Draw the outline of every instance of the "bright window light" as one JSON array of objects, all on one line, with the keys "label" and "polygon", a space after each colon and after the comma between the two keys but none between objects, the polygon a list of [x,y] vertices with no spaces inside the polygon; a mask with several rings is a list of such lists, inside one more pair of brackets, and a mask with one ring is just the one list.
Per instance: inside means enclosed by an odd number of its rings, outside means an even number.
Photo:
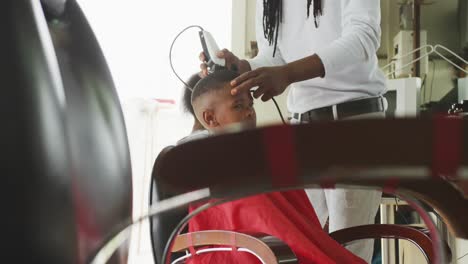
[{"label": "bright window light", "polygon": [[[179,100],[183,86],[170,70],[168,57],[170,44],[179,31],[189,25],[196,24],[211,32],[220,47],[230,48],[231,40],[231,0],[172,0],[168,1],[154,0],[78,0],[86,15],[96,35],[105,55],[121,98],[135,97],[169,99]],[[198,55],[201,50],[197,29],[192,29],[183,34],[176,43],[173,52],[173,61],[177,72],[184,80],[199,70],[199,64]]]}]

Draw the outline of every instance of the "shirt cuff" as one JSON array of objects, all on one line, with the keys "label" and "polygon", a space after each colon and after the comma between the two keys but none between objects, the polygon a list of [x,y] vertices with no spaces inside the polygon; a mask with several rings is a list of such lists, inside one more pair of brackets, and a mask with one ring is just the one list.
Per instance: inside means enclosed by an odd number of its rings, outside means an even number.
[{"label": "shirt cuff", "polygon": [[333,72],[336,67],[335,63],[335,59],[338,54],[337,55],[336,49],[330,47],[326,47],[316,52],[316,54],[320,59],[322,62],[324,68],[325,76],[329,73]]}]

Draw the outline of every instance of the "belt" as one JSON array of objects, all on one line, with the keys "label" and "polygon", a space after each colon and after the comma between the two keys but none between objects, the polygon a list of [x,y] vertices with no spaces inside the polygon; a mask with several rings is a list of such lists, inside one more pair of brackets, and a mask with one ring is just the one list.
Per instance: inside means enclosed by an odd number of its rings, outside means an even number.
[{"label": "belt", "polygon": [[372,98],[362,99],[358,100],[350,101],[331,106],[314,109],[301,114],[302,113],[293,113],[292,116],[293,118],[302,122],[306,122],[324,120],[336,120],[358,115],[377,112],[384,112],[385,108],[383,100],[383,97],[374,97]]}]

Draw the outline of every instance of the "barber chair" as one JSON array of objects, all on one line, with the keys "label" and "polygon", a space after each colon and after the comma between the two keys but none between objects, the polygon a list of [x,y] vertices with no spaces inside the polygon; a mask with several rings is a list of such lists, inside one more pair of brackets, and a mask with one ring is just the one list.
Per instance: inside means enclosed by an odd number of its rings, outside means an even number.
[{"label": "barber chair", "polygon": [[[132,188],[129,152],[123,117],[112,80],[100,48],[83,14],[75,1],[55,0],[46,1],[26,0],[2,0],[0,11],[1,57],[3,90],[0,114],[3,126],[0,130],[2,174],[6,180],[2,183],[4,221],[2,237],[8,246],[2,251],[16,263],[86,263],[113,229],[132,216]],[[113,256],[110,263],[125,263],[127,248],[124,244]]]},{"label": "barber chair", "polygon": [[[418,205],[418,201],[423,202],[439,213],[454,235],[460,238],[468,238],[468,203],[465,196],[468,191],[466,179],[468,140],[464,140],[462,135],[468,135],[468,123],[460,119],[409,120],[360,120],[345,122],[324,122],[290,127],[284,126],[274,127],[218,136],[196,141],[165,149],[155,162],[152,185],[152,203],[170,196],[208,188],[207,199],[215,198],[227,201],[258,193],[308,187],[354,187],[379,189],[411,201],[416,208],[425,208]],[[410,240],[421,248],[429,263],[439,263],[451,260],[450,250],[443,241],[438,240],[435,233],[428,235],[428,230],[394,225],[371,225],[351,228],[335,232],[329,235],[341,244],[364,238],[400,238]],[[186,239],[179,233],[183,223],[175,224],[183,218],[185,208],[176,215],[159,215],[152,220],[152,240],[156,260],[160,260],[166,241],[180,249],[180,239]],[[243,165],[228,171],[221,177],[216,173],[233,161]],[[210,170],[206,170],[206,160],[210,160]],[[379,136],[370,138],[369,131]],[[177,226],[171,236],[167,235]],[[189,221],[187,216],[182,223]],[[459,177],[454,173],[458,169]]]}]

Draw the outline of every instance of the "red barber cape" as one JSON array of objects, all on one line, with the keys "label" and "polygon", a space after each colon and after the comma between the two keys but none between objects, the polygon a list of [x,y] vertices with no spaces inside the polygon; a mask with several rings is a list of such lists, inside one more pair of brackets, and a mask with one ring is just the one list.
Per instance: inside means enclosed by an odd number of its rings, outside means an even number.
[{"label": "red barber cape", "polygon": [[[259,195],[223,204],[206,210],[198,215],[189,222],[189,232],[208,230],[225,230],[246,233],[262,233],[274,236],[280,239],[289,246],[299,259],[299,263],[305,264],[320,263],[365,263],[365,261],[349,252],[326,234],[321,227],[314,210],[305,192],[302,190],[298,191],[278,192]],[[248,253],[242,252],[214,252],[198,255],[191,258],[189,263],[208,263],[213,264],[223,263],[234,264],[261,263],[258,259]],[[197,206],[191,206],[190,211],[194,210]]]}]

